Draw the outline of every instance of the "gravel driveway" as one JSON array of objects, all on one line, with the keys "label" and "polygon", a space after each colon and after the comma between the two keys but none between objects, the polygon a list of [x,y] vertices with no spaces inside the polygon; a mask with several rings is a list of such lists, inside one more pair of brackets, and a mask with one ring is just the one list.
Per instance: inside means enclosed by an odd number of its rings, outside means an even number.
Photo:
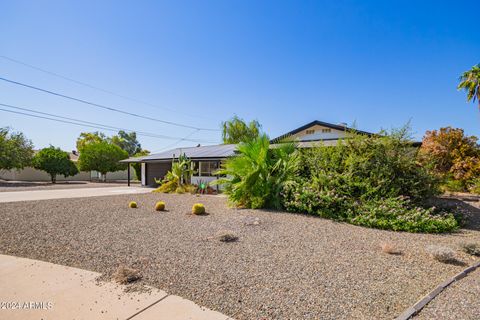
[{"label": "gravel driveway", "polygon": [[[434,235],[399,233],[364,228],[308,216],[262,210],[246,210],[227,208],[225,198],[217,196],[138,194],[88,198],[7,203],[0,206],[0,253],[43,260],[104,273],[108,279],[120,264],[140,269],[143,275],[142,283],[157,287],[238,319],[391,319],[398,315],[441,282],[463,269],[462,263],[445,264],[432,260],[425,251],[427,244],[443,245],[456,249],[465,240],[480,242],[480,231],[466,229],[451,235]],[[217,232],[226,229],[234,231],[239,237],[239,242],[225,243],[212,238]],[[389,255],[382,252],[379,246],[384,242],[390,242],[403,251],[403,255]],[[204,202],[209,215],[193,216],[188,214],[194,202]],[[166,201],[168,212],[154,212],[153,207],[157,200]],[[458,259],[470,265],[473,259],[457,250]],[[139,209],[128,209],[127,205],[130,200],[138,201]]]}]

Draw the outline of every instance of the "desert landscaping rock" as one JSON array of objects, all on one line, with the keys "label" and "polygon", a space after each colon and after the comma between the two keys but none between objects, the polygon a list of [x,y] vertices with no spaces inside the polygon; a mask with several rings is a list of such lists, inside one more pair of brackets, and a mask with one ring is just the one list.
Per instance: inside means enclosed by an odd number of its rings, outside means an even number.
[{"label": "desert landscaping rock", "polygon": [[[42,260],[99,272],[110,280],[120,264],[139,270],[143,278],[134,283],[151,285],[237,319],[393,319],[436,287],[439,283],[466,268],[458,264],[445,264],[431,259],[425,249],[429,244],[457,248],[465,241],[480,242],[479,228],[463,229],[456,233],[443,235],[413,234],[364,228],[310,216],[266,210],[229,209],[225,197],[158,194],[132,194],[116,196],[6,203],[0,205],[0,253]],[[463,308],[478,312],[478,283],[464,289],[471,293],[471,297],[456,297],[458,291],[452,291],[449,303],[458,302]],[[220,230],[231,230],[242,239],[234,245],[204,240],[216,234]],[[393,243],[403,251],[403,255],[388,255],[379,250],[379,244],[384,242]],[[210,215],[201,217],[186,215],[197,201],[204,203]],[[158,200],[167,201],[170,214],[160,215],[152,214],[152,209]],[[459,250],[455,252],[457,259],[471,265],[477,259]],[[446,319],[459,319],[459,312],[442,311]],[[245,224],[249,217],[257,217],[261,223],[255,227]],[[130,200],[142,204],[137,210],[130,210],[126,205]],[[478,279],[478,270],[457,283]]]}]

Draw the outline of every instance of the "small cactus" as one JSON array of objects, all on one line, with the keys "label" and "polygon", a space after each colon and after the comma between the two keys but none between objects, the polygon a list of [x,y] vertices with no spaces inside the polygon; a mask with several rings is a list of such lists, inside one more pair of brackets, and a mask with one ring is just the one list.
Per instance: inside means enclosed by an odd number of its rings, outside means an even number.
[{"label": "small cactus", "polygon": [[155,205],[155,210],[158,211],[164,211],[165,209],[165,202],[161,201],[158,201]]},{"label": "small cactus", "polygon": [[192,209],[192,213],[196,215],[206,214],[205,213],[206,211],[204,205],[200,203],[197,203],[193,205]]},{"label": "small cactus", "polygon": [[128,208],[137,208],[137,203],[134,201],[130,201],[128,206],[130,207]]}]

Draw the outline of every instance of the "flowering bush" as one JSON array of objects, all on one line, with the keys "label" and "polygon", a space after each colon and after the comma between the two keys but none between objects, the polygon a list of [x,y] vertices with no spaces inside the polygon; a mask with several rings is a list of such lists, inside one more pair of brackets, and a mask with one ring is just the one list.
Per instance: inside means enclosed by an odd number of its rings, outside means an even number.
[{"label": "flowering bush", "polygon": [[284,184],[282,195],[282,204],[287,211],[308,213],[363,226],[399,231],[439,233],[454,230],[459,226],[453,215],[434,208],[425,208],[421,205],[425,199],[437,193],[438,181],[423,167],[417,165],[417,151],[407,139],[407,129],[402,129],[392,133],[370,137],[353,135],[336,146],[320,146],[302,151],[300,175],[294,180]]}]

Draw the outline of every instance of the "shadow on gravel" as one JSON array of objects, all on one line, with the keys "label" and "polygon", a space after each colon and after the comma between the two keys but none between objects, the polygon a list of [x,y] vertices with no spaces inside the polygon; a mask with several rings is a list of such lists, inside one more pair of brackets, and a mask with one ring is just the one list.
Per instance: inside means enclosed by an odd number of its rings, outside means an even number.
[{"label": "shadow on gravel", "polygon": [[435,205],[439,205],[460,213],[463,217],[463,223],[460,228],[464,229],[480,231],[480,197],[473,196],[466,198],[462,198],[454,196],[445,196],[435,199]]}]

